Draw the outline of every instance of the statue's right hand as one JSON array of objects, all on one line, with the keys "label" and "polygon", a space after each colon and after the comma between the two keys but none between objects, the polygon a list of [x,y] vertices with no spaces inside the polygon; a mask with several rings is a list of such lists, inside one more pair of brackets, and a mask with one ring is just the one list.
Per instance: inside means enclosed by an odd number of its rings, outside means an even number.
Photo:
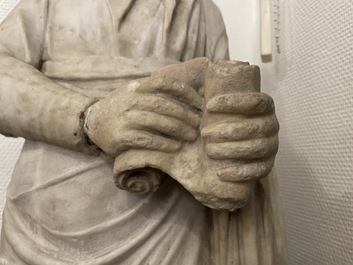
[{"label": "statue's right hand", "polygon": [[162,76],[164,77],[149,77],[132,81],[125,86],[117,89],[105,98],[93,104],[86,112],[84,127],[85,132],[91,141],[108,154],[115,157],[125,150],[130,149],[145,149],[156,150],[166,152],[176,152],[184,141],[194,141],[198,135],[197,127],[199,127],[202,103],[202,98],[192,87],[176,79]]}]

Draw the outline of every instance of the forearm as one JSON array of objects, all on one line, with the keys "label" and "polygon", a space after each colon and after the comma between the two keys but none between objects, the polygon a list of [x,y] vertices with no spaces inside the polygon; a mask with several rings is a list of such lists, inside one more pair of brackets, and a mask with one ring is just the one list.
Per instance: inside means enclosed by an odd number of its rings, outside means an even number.
[{"label": "forearm", "polygon": [[43,74],[33,67],[13,57],[0,47],[0,133],[15,136],[20,136],[30,140],[41,141],[72,149],[92,153],[95,148],[89,145],[85,138],[83,131],[84,111],[96,100],[67,89],[46,78]]}]

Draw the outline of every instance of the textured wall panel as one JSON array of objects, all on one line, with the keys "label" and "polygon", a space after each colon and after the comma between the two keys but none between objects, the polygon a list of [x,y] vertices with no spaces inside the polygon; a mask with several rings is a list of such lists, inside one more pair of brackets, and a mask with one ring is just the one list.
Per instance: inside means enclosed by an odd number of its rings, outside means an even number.
[{"label": "textured wall panel", "polygon": [[[0,134],[0,205],[1,217],[5,201],[6,191],[14,166],[17,160],[23,145],[24,140],[21,138],[6,138]],[[1,218],[0,223],[1,225]]]},{"label": "textured wall panel", "polygon": [[20,0],[0,0],[0,21],[2,21],[5,17],[19,1]]},{"label": "textured wall panel", "polygon": [[284,209],[290,265],[353,265],[353,92],[353,0],[333,0],[315,1],[293,0],[291,1],[282,1],[281,54],[275,58],[275,70],[274,86],[269,92],[274,97],[281,126],[280,135],[280,149],[276,165],[277,174],[280,178],[280,185]]}]

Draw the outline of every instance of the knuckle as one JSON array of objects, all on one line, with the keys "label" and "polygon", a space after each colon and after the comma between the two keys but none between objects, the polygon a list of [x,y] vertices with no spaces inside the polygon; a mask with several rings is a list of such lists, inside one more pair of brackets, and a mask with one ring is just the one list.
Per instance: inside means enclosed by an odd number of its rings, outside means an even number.
[{"label": "knuckle", "polygon": [[272,169],[273,166],[271,165],[264,165],[260,164],[257,166],[257,170],[254,171],[253,175],[255,179],[260,179],[265,177],[269,174]]},{"label": "knuckle", "polygon": [[265,157],[277,151],[278,145],[278,141],[275,136],[275,139],[273,139],[263,138],[258,141],[254,143],[250,143],[250,150],[255,158],[260,158]]},{"label": "knuckle", "polygon": [[261,113],[264,113],[270,111],[274,109],[274,103],[272,98],[266,94],[262,93],[260,93],[256,99],[254,103],[255,103],[253,107],[254,109],[255,110]]},{"label": "knuckle", "polygon": [[118,148],[117,145],[113,140],[109,139],[102,139],[101,143],[98,146],[106,153],[110,155],[112,155],[118,152]]}]

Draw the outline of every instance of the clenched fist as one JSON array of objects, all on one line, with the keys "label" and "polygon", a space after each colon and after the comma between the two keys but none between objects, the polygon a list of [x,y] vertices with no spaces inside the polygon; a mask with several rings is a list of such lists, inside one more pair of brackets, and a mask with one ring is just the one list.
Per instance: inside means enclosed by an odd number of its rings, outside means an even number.
[{"label": "clenched fist", "polygon": [[268,175],[272,168],[278,147],[278,139],[277,135],[279,127],[274,112],[274,104],[271,97],[260,92],[260,73],[258,67],[241,62],[220,60],[215,64],[209,66],[206,73],[204,85],[206,106],[202,118],[201,133],[204,151],[207,155],[204,159],[205,177],[203,182],[207,193],[203,194],[197,191],[197,198],[205,204],[213,208],[232,210],[244,206],[250,197],[255,182],[259,179]]},{"label": "clenched fist", "polygon": [[222,180],[232,182],[242,182],[254,180],[267,176],[273,166],[275,157],[278,147],[278,132],[279,126],[274,111],[274,104],[272,98],[264,93],[256,92],[240,92],[216,96],[209,101],[206,108],[209,113],[231,115],[235,117],[232,121],[226,119],[217,123],[213,123],[203,127],[202,134],[206,142],[206,152],[210,158],[220,160],[234,160],[233,165],[219,171],[218,175]]},{"label": "clenched fist", "polygon": [[169,153],[174,152],[180,149],[182,143],[186,141],[194,141],[197,137],[199,133],[198,128],[200,120],[200,109],[202,105],[202,99],[194,88],[183,82],[172,77],[158,76],[154,76],[132,81],[114,91],[108,96],[102,100],[95,103],[86,111],[86,118],[84,126],[85,132],[91,141],[99,147],[106,153],[115,157],[125,150],[130,149],[143,149],[156,150]]}]

